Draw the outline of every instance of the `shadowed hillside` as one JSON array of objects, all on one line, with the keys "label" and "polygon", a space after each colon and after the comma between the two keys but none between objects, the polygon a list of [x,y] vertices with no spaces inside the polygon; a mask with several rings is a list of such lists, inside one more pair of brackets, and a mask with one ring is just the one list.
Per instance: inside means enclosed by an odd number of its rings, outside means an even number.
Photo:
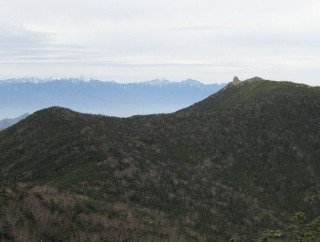
[{"label": "shadowed hillside", "polygon": [[232,238],[238,241],[248,241],[257,237],[264,228],[286,227],[289,217],[296,211],[302,211],[311,217],[315,217],[320,208],[320,204],[311,200],[312,195],[320,191],[320,88],[285,82],[276,82],[255,78],[246,81],[230,83],[227,87],[201,102],[175,113],[163,115],[136,116],[129,118],[115,118],[83,114],[56,107],[39,111],[12,127],[0,132],[0,183],[2,187],[1,196],[0,237],[4,240],[19,240],[19,236],[33,240],[42,239],[49,241],[67,240],[82,241],[88,240],[119,241],[227,241]]}]

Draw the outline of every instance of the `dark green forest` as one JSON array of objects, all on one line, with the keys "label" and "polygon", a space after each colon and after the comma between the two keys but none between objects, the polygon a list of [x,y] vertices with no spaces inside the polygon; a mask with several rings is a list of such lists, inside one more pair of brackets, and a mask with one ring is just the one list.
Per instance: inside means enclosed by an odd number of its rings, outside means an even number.
[{"label": "dark green forest", "polygon": [[120,118],[78,113],[68,109],[57,107],[40,110],[17,124],[0,132],[0,241],[7,241],[310,241],[319,241],[320,143],[320,88],[287,82],[277,82],[256,78],[240,82],[233,82],[217,93],[202,101],[175,113]]}]

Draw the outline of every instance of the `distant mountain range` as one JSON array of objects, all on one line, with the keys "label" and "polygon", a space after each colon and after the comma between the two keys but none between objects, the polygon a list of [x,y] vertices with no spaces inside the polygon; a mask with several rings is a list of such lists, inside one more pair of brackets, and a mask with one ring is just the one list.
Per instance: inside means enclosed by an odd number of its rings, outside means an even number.
[{"label": "distant mountain range", "polygon": [[[53,107],[36,112],[17,124],[0,132],[0,237],[4,241],[14,241],[21,237],[27,241],[171,241],[230,241],[247,242],[259,237],[265,229],[289,229],[290,219],[298,210],[305,213],[308,219],[299,215],[299,226],[319,216],[320,199],[320,88],[287,82],[278,82],[255,78],[241,82],[236,79],[221,90],[202,101],[182,110],[170,114],[135,116],[128,118],[119,118],[79,113],[65,108]],[[293,239],[286,233],[268,231],[270,237],[258,241],[320,241],[319,218],[312,225],[315,231],[311,239],[305,239],[306,226],[295,234],[303,239]],[[167,83],[158,80],[155,85]]]},{"label": "distant mountain range", "polygon": [[52,78],[48,79],[28,78],[10,79],[0,81],[0,119],[18,116],[24,113],[31,113],[40,109],[52,106],[59,106],[69,108],[81,112],[106,115],[111,116],[126,117],[141,114],[166,113],[173,112],[188,106],[205,98],[223,88],[226,84],[204,84],[191,79],[178,82],[172,82],[162,79],[158,79],[146,82],[132,83],[125,84],[107,81],[103,81],[81,78]]},{"label": "distant mountain range", "polygon": [[8,119],[0,120],[0,131],[15,124],[28,116],[30,115],[27,113],[24,114],[16,118]]}]

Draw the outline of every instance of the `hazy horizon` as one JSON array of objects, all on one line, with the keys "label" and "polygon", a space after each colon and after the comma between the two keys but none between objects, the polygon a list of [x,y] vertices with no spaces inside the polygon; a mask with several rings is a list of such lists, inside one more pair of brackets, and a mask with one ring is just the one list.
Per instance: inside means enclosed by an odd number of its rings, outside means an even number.
[{"label": "hazy horizon", "polygon": [[11,118],[15,118],[26,112],[31,113],[37,110],[53,106],[59,106],[69,108],[75,111],[87,113],[100,114],[119,117],[128,117],[134,115],[161,113],[168,113],[176,111],[191,105],[206,98],[210,95],[223,88],[226,84],[219,84],[205,85],[195,81],[175,82],[171,82],[163,80],[156,80],[149,82],[129,84],[110,82],[103,82],[94,80],[91,82],[85,79],[55,80],[22,79],[22,80],[0,82],[0,119]]},{"label": "hazy horizon", "polygon": [[[95,81],[104,82],[113,82],[119,84],[125,84],[146,83],[154,81],[166,81],[170,83],[182,83],[182,82],[191,80],[192,81],[198,82],[205,85],[222,84],[228,84],[228,83],[233,81],[233,78],[231,78],[225,82],[221,81],[205,82],[204,81],[192,78],[188,78],[179,80],[172,80],[164,78],[158,78],[147,80],[142,80],[121,81],[108,80],[95,78],[83,76],[68,76],[64,77],[58,76],[52,76],[40,78],[41,77],[31,76],[26,76],[24,77],[13,77],[0,79],[0,83],[4,81],[12,80],[21,81],[19,80],[31,81],[32,83],[32,79],[38,80],[39,82],[54,81],[60,81],[58,80],[68,81],[77,80],[85,82]],[[315,87],[320,86],[320,80],[319,82],[315,82],[315,84],[306,82],[289,80],[270,80],[272,81],[276,81],[280,82],[285,81],[291,82],[299,84],[304,84]],[[269,80],[265,78],[260,76],[252,76],[252,77],[245,79],[243,79],[239,78],[240,81],[245,81],[252,78],[257,77],[267,80]]]},{"label": "hazy horizon", "polygon": [[128,82],[111,80],[101,79],[85,76],[50,76],[41,78],[36,76],[25,76],[21,77],[14,77],[4,78],[0,79],[0,83],[2,81],[15,80],[19,81],[20,80],[29,80],[31,81],[32,79],[42,81],[52,81],[67,80],[65,81],[72,80],[77,80],[86,82],[93,81],[110,82],[114,82],[120,84],[124,84],[143,83],[155,81],[167,81],[173,83],[178,83],[191,80],[194,81],[201,83],[205,85],[218,84],[225,84],[232,81],[232,77],[229,81],[225,82],[217,81],[218,82],[207,83],[203,82],[203,81],[192,78],[188,78],[179,80],[172,80],[165,78],[158,78],[147,80],[135,80],[137,81],[132,80]]}]

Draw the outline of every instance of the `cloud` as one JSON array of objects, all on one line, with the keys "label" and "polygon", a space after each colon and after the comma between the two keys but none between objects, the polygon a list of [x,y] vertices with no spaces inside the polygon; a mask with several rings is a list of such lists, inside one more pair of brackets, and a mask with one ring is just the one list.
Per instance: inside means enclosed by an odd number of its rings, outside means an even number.
[{"label": "cloud", "polygon": [[302,76],[304,72],[319,73],[313,77],[314,82],[320,74],[319,48],[320,38],[320,16],[318,12],[320,2],[316,0],[284,0],[280,1],[232,0],[219,1],[201,0],[150,1],[146,0],[94,0],[90,1],[64,0],[47,1],[39,0],[18,1],[12,0],[1,6],[0,11],[0,73],[10,77],[20,75],[34,75],[38,73],[48,76],[57,75],[65,76],[69,75],[78,76],[82,74],[107,79],[116,78],[115,81],[138,81],[133,78],[145,79],[163,77],[178,79],[192,78],[202,80],[228,80],[238,73],[248,76],[254,75],[263,76],[262,73],[273,73],[272,77],[291,75],[295,69],[296,76]]},{"label": "cloud", "polygon": [[183,26],[171,28],[174,30],[183,31],[204,31],[221,30],[234,29],[235,27],[220,25],[204,25],[202,26]]},{"label": "cloud", "polygon": [[72,62],[83,59],[95,59],[102,53],[88,50],[84,47],[75,44],[73,45],[58,44],[54,43],[54,34],[49,34],[45,32],[32,31],[20,25],[8,25],[2,24],[0,27],[0,63],[4,64],[7,63],[41,63],[45,62],[49,63],[56,62]]},{"label": "cloud", "polygon": [[44,33],[38,32],[30,31],[26,29],[21,26],[17,25],[1,24],[0,27],[0,48],[9,47],[13,47],[20,48],[30,46],[42,46],[44,42],[48,40],[48,38]]}]

